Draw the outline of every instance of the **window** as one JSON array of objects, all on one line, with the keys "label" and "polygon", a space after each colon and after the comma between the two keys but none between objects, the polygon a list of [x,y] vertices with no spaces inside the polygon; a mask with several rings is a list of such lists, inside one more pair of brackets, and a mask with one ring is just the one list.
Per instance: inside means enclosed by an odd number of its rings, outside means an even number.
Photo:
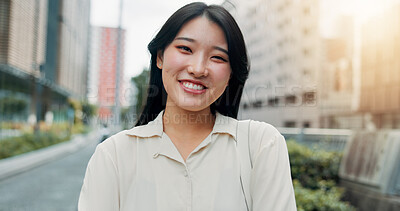
[{"label": "window", "polygon": [[290,96],[286,96],[285,100],[286,102],[286,104],[295,104],[296,102],[296,96],[292,95],[288,95]]},{"label": "window", "polygon": [[268,100],[268,105],[274,107],[279,105],[279,98],[275,97],[276,98],[272,98]]},{"label": "window", "polygon": [[303,35],[308,35],[310,33],[310,29],[306,28],[304,28],[303,31]]},{"label": "window", "polygon": [[304,56],[308,56],[310,54],[310,50],[305,48],[304,50],[303,48],[303,54]]},{"label": "window", "polygon": [[302,71],[304,76],[309,76],[311,73],[309,69],[303,69],[303,71]]},{"label": "window", "polygon": [[309,7],[305,7],[303,11],[304,15],[309,15],[310,13],[310,8]]},{"label": "window", "polygon": [[303,100],[304,104],[309,104],[307,105],[315,104],[316,100],[316,93],[314,92],[305,92],[303,95]]},{"label": "window", "polygon": [[294,121],[285,121],[284,123],[284,127],[295,127],[296,126],[296,122]]},{"label": "window", "polygon": [[254,108],[258,108],[262,107],[262,101],[260,100],[256,100],[258,101],[253,102],[253,106]]}]

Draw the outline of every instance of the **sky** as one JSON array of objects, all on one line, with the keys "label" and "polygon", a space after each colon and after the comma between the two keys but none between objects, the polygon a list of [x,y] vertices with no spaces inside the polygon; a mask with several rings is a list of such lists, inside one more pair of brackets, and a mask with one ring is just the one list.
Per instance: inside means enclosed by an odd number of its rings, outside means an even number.
[{"label": "sky", "polygon": [[[123,7],[122,28],[126,29],[125,58],[125,67],[124,71],[125,79],[129,80],[133,76],[140,74],[143,69],[149,66],[150,56],[147,50],[147,45],[155,35],[171,14],[181,7],[193,1],[187,0],[123,0]],[[91,0],[91,25],[98,26],[117,27],[118,25],[119,0]],[[206,0],[205,3],[210,4],[220,4],[223,0]]]}]

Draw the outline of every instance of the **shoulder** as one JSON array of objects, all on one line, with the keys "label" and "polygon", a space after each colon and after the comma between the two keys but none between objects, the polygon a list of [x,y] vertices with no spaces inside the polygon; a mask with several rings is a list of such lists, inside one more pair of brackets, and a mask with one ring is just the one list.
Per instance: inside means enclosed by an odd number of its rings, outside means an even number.
[{"label": "shoulder", "polygon": [[253,156],[257,154],[265,148],[269,148],[274,147],[281,145],[286,145],[285,139],[284,138],[281,134],[275,127],[270,124],[263,122],[252,120],[250,123],[249,137],[250,143],[250,148],[252,152]]},{"label": "shoulder", "polygon": [[123,142],[128,139],[129,139],[129,136],[127,134],[128,130],[124,130],[112,135],[104,141],[98,145],[101,146],[105,148],[110,148],[115,147],[115,146],[117,143],[122,141]]},{"label": "shoulder", "polygon": [[129,148],[128,146],[132,144],[132,137],[128,136],[128,130],[123,130],[111,136],[97,146],[96,151],[96,152],[108,154],[111,158],[115,158],[118,151],[121,151],[121,149],[125,149]]},{"label": "shoulder", "polygon": [[136,150],[137,146],[136,141],[136,137],[128,136],[126,129],[113,135],[108,138],[104,141],[102,143],[98,144],[89,164],[93,168],[103,168],[108,170],[113,169],[117,172],[123,173],[127,169],[123,167],[129,166],[134,167],[129,162],[135,161]]},{"label": "shoulder", "polygon": [[272,125],[265,122],[256,121],[252,120],[251,122],[250,120],[250,136],[255,139],[259,138],[262,139],[258,141],[265,142],[262,144],[267,144],[267,142],[270,142],[283,135],[273,126]]},{"label": "shoulder", "polygon": [[273,136],[280,135],[280,133],[275,127],[268,123],[260,121],[252,120],[250,122],[250,129],[251,133],[255,134],[260,135],[260,134]]}]

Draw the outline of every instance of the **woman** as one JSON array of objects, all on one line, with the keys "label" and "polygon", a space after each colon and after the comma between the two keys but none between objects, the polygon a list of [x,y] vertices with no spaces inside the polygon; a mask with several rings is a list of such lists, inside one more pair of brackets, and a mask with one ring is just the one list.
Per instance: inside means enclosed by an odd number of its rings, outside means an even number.
[{"label": "woman", "polygon": [[[245,81],[248,75],[248,63],[243,36],[238,26],[230,14],[220,6],[191,3],[181,8],[171,16],[148,46],[151,56],[151,67],[150,86],[146,105],[135,127],[114,135],[98,146],[88,165],[79,201],[79,210],[137,210],[141,211],[164,210],[170,211],[183,210],[203,211],[208,210],[222,211],[265,210],[296,210],[286,145],[284,139],[275,128],[265,123],[252,121],[249,127],[249,149],[252,166],[250,179],[242,178],[236,143],[240,141],[237,132],[238,121],[236,120],[240,99]],[[242,182],[249,183],[250,195],[245,193]]]}]

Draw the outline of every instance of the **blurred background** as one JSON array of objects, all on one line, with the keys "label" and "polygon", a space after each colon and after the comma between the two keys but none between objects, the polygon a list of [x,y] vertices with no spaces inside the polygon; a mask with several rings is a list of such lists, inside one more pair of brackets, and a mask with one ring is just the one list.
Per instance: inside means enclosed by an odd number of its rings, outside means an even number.
[{"label": "blurred background", "polygon": [[[244,35],[251,64],[251,71],[241,100],[239,119],[252,119],[267,122],[277,127],[287,140],[298,210],[400,210],[400,0],[229,0],[207,0],[206,4],[219,4],[226,8],[236,19]],[[173,1],[151,0],[144,1],[122,0],[0,0],[0,210],[75,210],[87,163],[97,144],[118,131],[133,127],[146,98],[150,57],[146,46],[170,15],[180,7],[192,1],[185,0]]]}]

